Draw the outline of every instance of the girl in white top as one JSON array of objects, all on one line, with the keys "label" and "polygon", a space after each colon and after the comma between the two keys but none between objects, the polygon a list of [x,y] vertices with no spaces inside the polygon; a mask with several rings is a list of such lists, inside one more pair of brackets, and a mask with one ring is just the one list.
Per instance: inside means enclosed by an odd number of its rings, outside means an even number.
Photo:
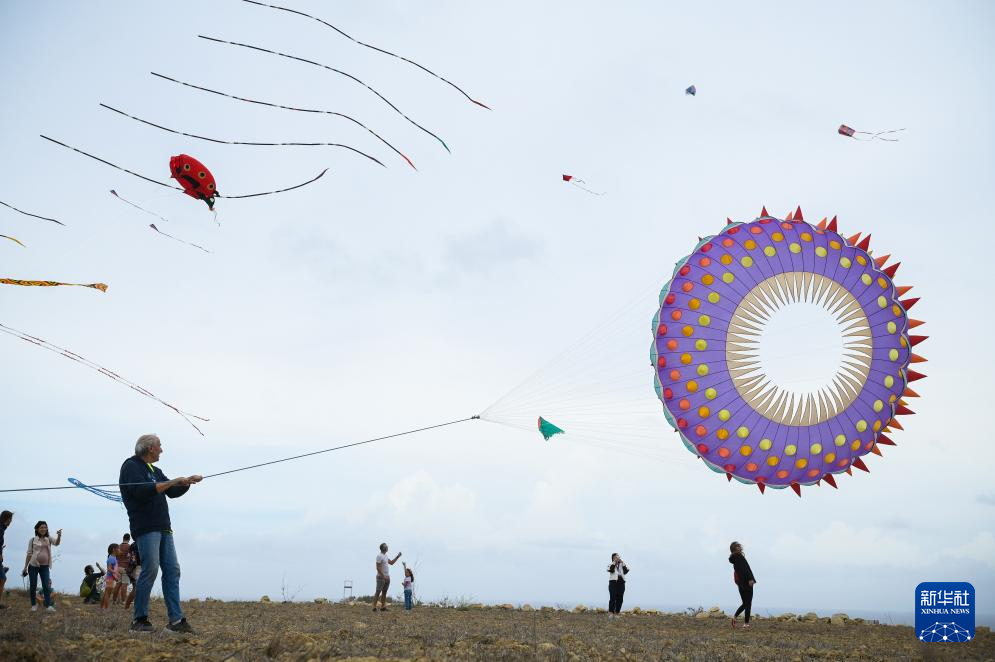
[{"label": "girl in white top", "polygon": [[39,576],[41,577],[44,602],[47,611],[52,612],[56,611],[51,599],[51,589],[50,568],[53,561],[52,546],[61,544],[62,529],[58,529],[56,539],[52,540],[49,534],[47,522],[39,520],[34,529],[35,534],[29,541],[24,568],[21,575],[30,577],[29,592],[32,611],[37,611],[37,583]]}]

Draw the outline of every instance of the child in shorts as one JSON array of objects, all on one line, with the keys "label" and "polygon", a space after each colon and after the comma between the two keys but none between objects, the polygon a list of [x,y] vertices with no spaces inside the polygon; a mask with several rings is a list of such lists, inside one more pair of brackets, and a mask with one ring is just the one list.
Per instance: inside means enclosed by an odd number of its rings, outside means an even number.
[{"label": "child in shorts", "polygon": [[108,546],[107,566],[105,573],[105,588],[101,603],[101,609],[108,609],[111,597],[113,595],[118,577],[118,561],[116,556],[119,546],[116,542]]}]

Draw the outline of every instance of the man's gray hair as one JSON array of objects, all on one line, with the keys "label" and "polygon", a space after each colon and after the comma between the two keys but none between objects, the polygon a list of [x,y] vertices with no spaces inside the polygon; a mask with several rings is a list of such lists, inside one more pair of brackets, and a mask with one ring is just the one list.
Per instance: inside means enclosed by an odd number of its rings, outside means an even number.
[{"label": "man's gray hair", "polygon": [[160,443],[160,440],[158,436],[154,434],[144,434],[138,438],[135,447],[135,455],[140,457],[144,455],[155,445]]}]

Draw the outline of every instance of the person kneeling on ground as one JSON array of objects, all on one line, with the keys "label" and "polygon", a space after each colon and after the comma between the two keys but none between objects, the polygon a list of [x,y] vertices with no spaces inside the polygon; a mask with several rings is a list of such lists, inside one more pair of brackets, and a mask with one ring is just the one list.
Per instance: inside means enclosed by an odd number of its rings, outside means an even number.
[{"label": "person kneeling on ground", "polygon": [[84,604],[91,604],[99,602],[102,597],[98,587],[98,580],[105,575],[104,568],[97,562],[95,563],[100,572],[94,572],[93,566],[89,565],[85,566],[84,571],[85,575],[80,587],[80,596],[84,598]]}]

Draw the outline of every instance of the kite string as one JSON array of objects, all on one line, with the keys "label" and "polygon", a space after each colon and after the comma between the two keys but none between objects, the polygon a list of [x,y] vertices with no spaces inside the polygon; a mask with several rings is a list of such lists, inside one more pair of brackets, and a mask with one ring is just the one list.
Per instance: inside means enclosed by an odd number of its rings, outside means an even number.
[{"label": "kite string", "polygon": [[[203,476],[204,479],[216,477],[304,458],[326,453],[408,435],[449,426],[473,420],[480,420],[479,414],[468,417],[373,438],[292,456],[209,474]],[[75,484],[68,486],[60,486],[8,489],[0,489],[0,493],[6,493],[79,489]],[[156,483],[156,481],[145,481],[141,482],[96,484],[86,486],[91,488],[120,487],[147,485]]]}]

